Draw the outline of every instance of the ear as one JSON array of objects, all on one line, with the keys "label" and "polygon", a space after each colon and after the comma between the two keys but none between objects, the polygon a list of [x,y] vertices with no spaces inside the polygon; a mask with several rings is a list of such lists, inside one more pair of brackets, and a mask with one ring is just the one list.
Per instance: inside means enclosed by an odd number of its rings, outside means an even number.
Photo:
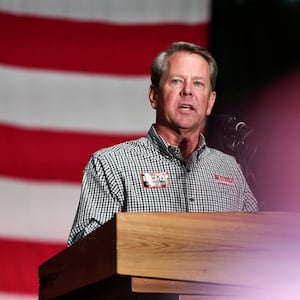
[{"label": "ear", "polygon": [[207,111],[206,114],[207,116],[211,114],[215,101],[216,97],[216,92],[214,91],[213,90],[210,94],[208,101]]},{"label": "ear", "polygon": [[156,109],[158,104],[158,93],[154,86],[152,84],[149,89],[149,98],[151,105],[153,109]]}]

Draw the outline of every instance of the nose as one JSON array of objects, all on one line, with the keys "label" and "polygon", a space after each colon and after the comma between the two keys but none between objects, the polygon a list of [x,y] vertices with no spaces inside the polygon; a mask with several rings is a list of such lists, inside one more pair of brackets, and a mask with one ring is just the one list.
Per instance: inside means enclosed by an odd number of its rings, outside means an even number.
[{"label": "nose", "polygon": [[181,91],[181,96],[189,96],[193,95],[192,89],[190,84],[186,82],[185,83]]}]

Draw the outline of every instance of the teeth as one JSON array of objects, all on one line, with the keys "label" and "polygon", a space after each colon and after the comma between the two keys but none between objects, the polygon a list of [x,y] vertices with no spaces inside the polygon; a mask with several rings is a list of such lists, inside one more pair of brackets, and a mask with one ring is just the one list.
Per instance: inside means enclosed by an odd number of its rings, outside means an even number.
[{"label": "teeth", "polygon": [[193,108],[189,105],[185,105],[185,104],[181,106],[183,109],[191,109]]}]

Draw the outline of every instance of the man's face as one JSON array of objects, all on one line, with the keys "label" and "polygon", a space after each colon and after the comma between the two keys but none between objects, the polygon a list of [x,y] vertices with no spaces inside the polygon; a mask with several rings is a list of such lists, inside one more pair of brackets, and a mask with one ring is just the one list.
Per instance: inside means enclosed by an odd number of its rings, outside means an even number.
[{"label": "man's face", "polygon": [[209,67],[207,61],[199,55],[186,52],[178,52],[171,55],[168,59],[168,68],[162,79],[161,88],[157,95],[152,87],[149,94],[152,107],[157,110],[156,121],[157,126],[164,128],[168,128],[175,131],[183,130],[195,132],[196,131],[201,131],[206,118],[211,112],[216,96],[215,92],[211,92],[209,72]]}]

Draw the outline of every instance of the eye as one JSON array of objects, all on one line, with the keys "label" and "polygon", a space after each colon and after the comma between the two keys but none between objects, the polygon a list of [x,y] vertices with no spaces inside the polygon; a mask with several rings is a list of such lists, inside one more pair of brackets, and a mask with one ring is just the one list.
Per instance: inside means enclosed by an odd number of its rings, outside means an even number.
[{"label": "eye", "polygon": [[178,78],[173,78],[171,81],[172,84],[177,85],[181,84],[182,82],[182,80]]},{"label": "eye", "polygon": [[194,85],[198,87],[198,86],[201,87],[199,86],[204,86],[204,83],[201,81],[196,81],[195,80]]}]

